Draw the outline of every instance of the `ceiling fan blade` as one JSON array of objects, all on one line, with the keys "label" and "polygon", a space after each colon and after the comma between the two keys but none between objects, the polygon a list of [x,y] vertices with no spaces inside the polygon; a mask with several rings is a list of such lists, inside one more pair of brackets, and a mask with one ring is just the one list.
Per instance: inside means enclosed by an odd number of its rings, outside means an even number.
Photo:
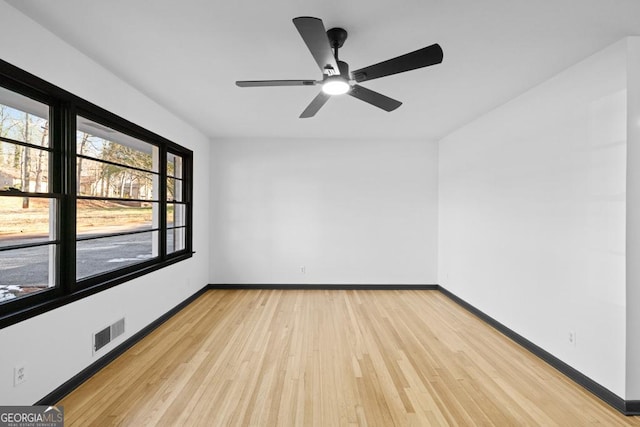
[{"label": "ceiling fan blade", "polygon": [[402,102],[393,99],[359,85],[354,84],[348,94],[356,98],[389,112],[394,110],[401,106]]},{"label": "ceiling fan blade", "polygon": [[363,68],[352,72],[352,76],[356,82],[361,82],[371,80],[382,77],[412,70],[441,63],[443,59],[443,52],[441,48],[437,43],[404,55]]},{"label": "ceiling fan blade", "polygon": [[280,86],[311,86],[316,85],[317,82],[314,80],[262,80],[258,81],[236,81],[236,85],[240,87],[257,87]]},{"label": "ceiling fan blade", "polygon": [[319,110],[327,101],[331,96],[327,94],[322,91],[320,91],[317,96],[316,96],[298,118],[309,118],[314,116]]},{"label": "ceiling fan blade", "polygon": [[333,54],[322,20],[318,18],[308,17],[298,17],[293,19],[293,22],[318,65],[324,74],[335,75],[340,73],[338,66]]}]

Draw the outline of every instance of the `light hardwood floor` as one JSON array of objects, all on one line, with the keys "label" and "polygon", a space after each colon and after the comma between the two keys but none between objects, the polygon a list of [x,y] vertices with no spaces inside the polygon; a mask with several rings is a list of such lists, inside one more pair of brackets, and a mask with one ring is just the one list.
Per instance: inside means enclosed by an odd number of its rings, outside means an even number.
[{"label": "light hardwood floor", "polygon": [[605,426],[640,425],[640,417],[624,417],[567,378],[436,291],[408,290],[395,291],[291,290],[213,290],[206,293],[58,403],[64,406],[67,426],[119,425],[220,426],[250,425],[267,426],[350,426],[509,425],[582,426],[596,424]]}]

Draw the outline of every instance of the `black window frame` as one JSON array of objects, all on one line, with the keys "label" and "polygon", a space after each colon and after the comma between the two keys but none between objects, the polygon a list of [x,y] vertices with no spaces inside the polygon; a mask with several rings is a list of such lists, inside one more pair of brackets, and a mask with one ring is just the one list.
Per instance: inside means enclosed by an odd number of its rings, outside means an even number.
[{"label": "black window frame", "polygon": [[[49,191],[44,197],[50,197],[52,193],[58,201],[57,212],[57,243],[55,277],[56,286],[33,294],[0,303],[0,329],[105,290],[181,261],[191,258],[193,254],[193,151],[188,149],[33,75],[0,59],[0,86],[6,89],[48,105],[50,113],[49,122],[49,145],[51,149]],[[78,196],[76,190],[76,119],[78,115],[159,148],[159,207],[158,256],[145,261],[85,278],[76,281],[76,207]],[[183,160],[182,200],[186,206],[185,225],[185,248],[179,251],[167,253],[167,153],[179,155]],[[44,194],[26,193],[30,197],[43,197]]]}]

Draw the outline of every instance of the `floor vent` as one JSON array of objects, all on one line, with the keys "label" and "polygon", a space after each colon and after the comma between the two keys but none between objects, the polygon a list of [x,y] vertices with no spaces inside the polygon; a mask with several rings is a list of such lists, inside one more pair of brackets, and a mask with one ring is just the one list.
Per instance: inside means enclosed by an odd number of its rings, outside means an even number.
[{"label": "floor vent", "polygon": [[123,318],[114,323],[110,326],[111,330],[111,339],[114,339],[123,334],[124,334],[125,330],[125,319]]},{"label": "floor vent", "polygon": [[114,339],[121,335],[125,333],[125,319],[123,318],[117,321],[111,325],[105,328],[94,334],[93,345],[93,349],[94,353],[98,351],[102,348],[108,344]]},{"label": "floor vent", "polygon": [[108,327],[98,332],[94,336],[94,352],[96,352],[106,345],[111,341],[111,329],[112,328]]}]

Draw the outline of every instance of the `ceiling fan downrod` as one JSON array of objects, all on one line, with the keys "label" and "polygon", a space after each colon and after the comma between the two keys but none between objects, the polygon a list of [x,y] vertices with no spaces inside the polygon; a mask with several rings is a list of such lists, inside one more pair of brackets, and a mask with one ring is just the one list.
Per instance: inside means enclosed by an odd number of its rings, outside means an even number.
[{"label": "ceiling fan downrod", "polygon": [[[330,28],[326,33],[329,40],[330,44],[334,51],[334,56],[336,61],[339,61],[338,51],[344,44],[348,36],[348,34],[346,30],[342,28]],[[342,75],[342,70],[340,70],[340,71]]]}]

